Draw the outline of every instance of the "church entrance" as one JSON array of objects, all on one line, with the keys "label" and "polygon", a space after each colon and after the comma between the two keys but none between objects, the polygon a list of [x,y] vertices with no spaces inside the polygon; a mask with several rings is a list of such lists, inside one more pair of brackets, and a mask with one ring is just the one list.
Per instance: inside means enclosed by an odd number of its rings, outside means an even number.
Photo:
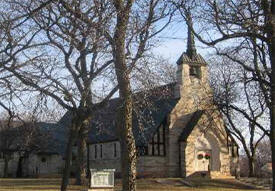
[{"label": "church entrance", "polygon": [[211,166],[211,150],[197,150],[196,154],[195,165],[195,169],[196,171],[205,172],[209,171],[211,169],[210,164]]},{"label": "church entrance", "polygon": [[194,142],[180,142],[180,170],[181,176],[185,177],[192,176],[207,176],[211,174],[209,173],[216,171],[220,171],[221,163],[219,142],[215,136],[209,133],[202,133],[201,135],[197,136]]}]

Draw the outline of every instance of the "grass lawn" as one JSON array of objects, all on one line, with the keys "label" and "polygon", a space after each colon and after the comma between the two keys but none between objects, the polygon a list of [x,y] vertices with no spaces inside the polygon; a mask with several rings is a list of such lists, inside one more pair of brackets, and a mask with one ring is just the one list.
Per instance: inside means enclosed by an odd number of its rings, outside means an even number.
[{"label": "grass lawn", "polygon": [[[241,184],[234,180],[218,180],[198,179],[194,179],[187,181],[192,183],[193,187],[184,186],[180,180],[182,179],[170,179],[138,179],[137,184],[137,190],[143,190],[141,191],[149,190],[156,191],[160,190],[167,191],[223,191],[246,191],[253,190],[251,187]],[[0,179],[0,191],[59,191],[61,179],[48,179],[44,178],[42,179]],[[80,190],[84,188],[79,186],[70,185],[68,190],[72,191],[76,190]],[[117,180],[115,189],[116,191],[120,190],[121,186],[121,182]]]}]

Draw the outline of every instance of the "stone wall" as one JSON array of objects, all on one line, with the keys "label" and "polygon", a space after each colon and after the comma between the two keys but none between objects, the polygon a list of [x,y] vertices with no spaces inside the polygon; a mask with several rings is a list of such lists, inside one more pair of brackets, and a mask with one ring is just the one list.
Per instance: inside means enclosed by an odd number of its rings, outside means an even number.
[{"label": "stone wall", "polygon": [[162,156],[140,156],[142,157],[138,157],[137,168],[137,173],[138,177],[166,177],[168,176],[167,171],[168,171],[168,167],[166,161],[166,157]]},{"label": "stone wall", "polygon": [[[113,169],[117,170],[114,172],[117,174],[121,172],[120,155],[120,144],[118,141],[115,141],[111,142],[96,144],[89,144],[89,168],[92,169]],[[115,146],[116,148],[116,154],[115,151]]]},{"label": "stone wall", "polygon": [[64,166],[64,160],[63,160],[61,155],[55,154],[45,154],[43,155],[31,154],[28,158],[24,160],[23,165],[23,176],[39,177],[57,176],[61,174]]},{"label": "stone wall", "polygon": [[111,142],[95,144],[89,144],[89,160],[111,160],[116,159],[120,157],[120,145],[119,141],[113,141]]},{"label": "stone wall", "polygon": [[[115,174],[119,175],[121,171],[120,152],[120,145],[118,141],[113,141],[115,142],[112,142],[97,144],[97,149],[95,149],[95,144],[90,144],[89,147],[89,153],[90,151],[89,158],[90,158],[89,163],[89,168],[92,169],[102,169],[107,168],[112,169],[116,169]],[[137,163],[137,175],[140,177],[163,177],[168,176],[166,172],[167,172],[167,166],[166,164],[167,160],[165,156],[138,156]],[[114,143],[118,144],[117,145],[117,154],[115,158],[114,154]],[[102,145],[102,158],[100,157],[101,147],[100,145]],[[97,150],[97,155],[95,158],[95,150]]]},{"label": "stone wall", "polygon": [[172,114],[177,116],[171,116],[171,120],[169,127],[168,139],[167,144],[168,142],[167,156],[168,164],[167,162],[168,173],[170,177],[179,177],[181,173],[180,171],[181,171],[179,167],[180,163],[179,158],[180,160],[179,151],[180,147],[179,146],[179,137],[183,130],[183,127],[185,127],[192,115],[188,115],[182,116],[181,112],[179,108],[177,106],[177,109],[179,109],[179,112],[175,112]]},{"label": "stone wall", "polygon": [[[201,145],[205,145],[205,150],[209,149],[211,153],[210,166],[210,171],[224,176],[229,176],[233,174],[231,173],[236,171],[236,166],[238,161],[237,155],[234,159],[230,154],[228,149],[227,140],[227,136],[224,127],[220,126],[221,124],[212,121],[210,126],[208,126],[209,122],[209,116],[203,115],[196,126],[192,132],[189,136],[186,142],[181,142],[181,152],[185,157],[181,159],[182,169],[181,167],[181,172],[183,176],[190,176],[196,172],[196,150],[201,149]],[[201,137],[208,141],[208,143],[202,141]],[[202,143],[199,145],[197,145],[199,138]]]},{"label": "stone wall", "polygon": [[0,159],[0,177],[1,179],[4,175],[4,159]]}]

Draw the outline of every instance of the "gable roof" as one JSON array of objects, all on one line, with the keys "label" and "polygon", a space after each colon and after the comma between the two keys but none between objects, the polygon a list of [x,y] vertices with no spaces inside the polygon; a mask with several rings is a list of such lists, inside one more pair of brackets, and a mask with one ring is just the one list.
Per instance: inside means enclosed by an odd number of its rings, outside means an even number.
[{"label": "gable roof", "polygon": [[[149,105],[143,106],[139,108],[135,108],[133,112],[133,132],[136,143],[136,146],[146,146],[152,137],[166,117],[171,111],[175,106],[178,100],[173,98],[168,98],[164,99],[160,99],[154,100]],[[119,106],[119,99],[110,100],[106,107],[105,107],[100,110],[94,115],[94,119],[91,126],[89,133],[87,142],[91,144],[98,143],[114,141],[118,140],[119,138],[117,135],[117,126],[116,121],[117,109]]]},{"label": "gable roof", "polygon": [[38,122],[37,124],[40,130],[43,133],[47,136],[46,138],[48,139],[47,142],[46,146],[41,149],[38,153],[39,154],[60,154],[63,156],[65,155],[65,151],[67,140],[68,135],[67,137],[68,131],[67,133],[67,128],[59,123],[54,123]]},{"label": "gable roof", "polygon": [[[136,93],[133,96],[133,122],[133,132],[136,142],[136,146],[145,146],[157,130],[160,125],[175,106],[178,100],[177,98],[174,98],[174,89],[177,83],[171,83],[148,90]],[[118,109],[121,103],[119,98],[115,98],[110,100],[100,109],[95,112],[92,119],[88,135],[87,142],[91,144],[105,142],[116,141],[120,138],[117,135],[117,129],[116,118]],[[70,126],[71,120],[71,113],[67,112],[61,119],[58,123],[66,129]]]},{"label": "gable roof", "polygon": [[204,111],[203,110],[199,110],[193,113],[191,118],[188,122],[186,126],[184,127],[182,132],[179,138],[179,141],[183,141],[183,142],[187,140],[188,136],[190,135],[194,128],[197,124],[202,115],[203,115]]}]

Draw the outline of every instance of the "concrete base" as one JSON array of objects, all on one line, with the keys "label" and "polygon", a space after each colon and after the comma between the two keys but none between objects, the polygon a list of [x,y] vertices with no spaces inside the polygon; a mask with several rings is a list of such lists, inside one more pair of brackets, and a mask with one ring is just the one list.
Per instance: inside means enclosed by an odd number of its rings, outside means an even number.
[{"label": "concrete base", "polygon": [[[86,189],[85,191],[114,191],[114,188],[88,188],[90,189]],[[83,191],[84,191],[84,190],[83,189]]]}]

